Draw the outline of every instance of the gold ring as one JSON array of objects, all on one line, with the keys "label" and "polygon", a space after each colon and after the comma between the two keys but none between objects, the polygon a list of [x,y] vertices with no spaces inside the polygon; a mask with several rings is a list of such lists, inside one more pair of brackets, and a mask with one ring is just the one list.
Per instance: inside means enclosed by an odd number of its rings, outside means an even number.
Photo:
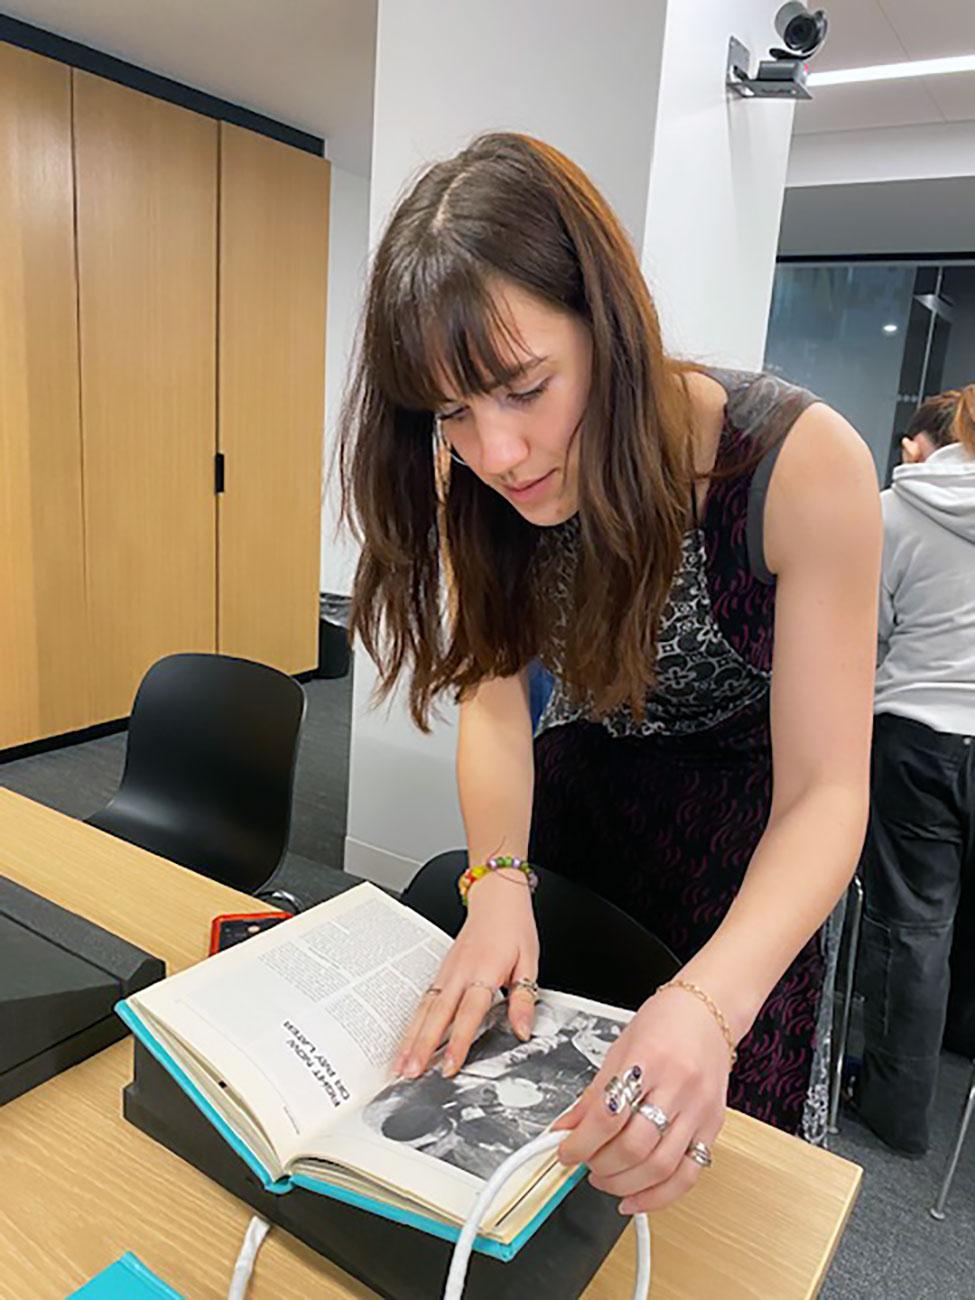
[{"label": "gold ring", "polygon": [[432,985],[427,987],[422,997],[434,996],[439,996],[444,990],[439,986]]}]

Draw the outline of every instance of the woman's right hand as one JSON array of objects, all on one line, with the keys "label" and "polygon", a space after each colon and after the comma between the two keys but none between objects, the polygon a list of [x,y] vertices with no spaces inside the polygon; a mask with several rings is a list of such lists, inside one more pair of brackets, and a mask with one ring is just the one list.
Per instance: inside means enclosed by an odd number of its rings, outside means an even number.
[{"label": "woman's right hand", "polygon": [[529,989],[516,987],[517,980],[537,978],[539,946],[530,890],[522,872],[495,872],[474,882],[468,894],[468,917],[450,949],[405,1036],[393,1066],[396,1075],[414,1079],[423,1073],[452,1023],[451,1032],[442,1063],[442,1073],[449,1077],[460,1069],[483,1020],[494,1002],[494,992],[504,986],[509,989],[508,1017],[515,1034],[524,1042],[530,1037],[534,1016],[534,997]]}]

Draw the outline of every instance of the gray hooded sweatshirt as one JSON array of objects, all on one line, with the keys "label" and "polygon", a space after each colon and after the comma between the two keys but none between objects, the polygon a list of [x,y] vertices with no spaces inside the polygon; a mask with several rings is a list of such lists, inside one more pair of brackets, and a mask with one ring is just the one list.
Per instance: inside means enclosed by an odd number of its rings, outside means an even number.
[{"label": "gray hooded sweatshirt", "polygon": [[883,493],[884,541],[875,711],[892,713],[924,723],[937,731],[972,736],[975,732],[975,459],[958,444],[937,451],[924,463],[896,468],[892,488]]}]

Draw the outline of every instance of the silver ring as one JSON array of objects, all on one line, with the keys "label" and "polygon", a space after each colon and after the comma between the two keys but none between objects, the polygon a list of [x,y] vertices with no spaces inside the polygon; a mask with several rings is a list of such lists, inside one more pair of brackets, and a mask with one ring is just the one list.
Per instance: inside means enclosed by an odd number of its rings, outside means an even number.
[{"label": "silver ring", "polygon": [[711,1149],[706,1143],[697,1141],[690,1144],[685,1153],[687,1157],[702,1168],[707,1168],[711,1167],[713,1160]]},{"label": "silver ring", "polygon": [[643,1072],[641,1066],[633,1065],[622,1078],[614,1076],[604,1088],[604,1104],[611,1115],[617,1115],[626,1105],[632,1111],[638,1107],[643,1094],[643,1088],[641,1083]]},{"label": "silver ring", "polygon": [[474,980],[467,985],[467,990],[478,988],[488,991],[493,997],[497,995],[498,991],[498,987],[482,981]]},{"label": "silver ring", "polygon": [[669,1119],[665,1112],[658,1106],[651,1102],[645,1102],[638,1106],[636,1112],[655,1126],[661,1136],[665,1134],[669,1127]]},{"label": "silver ring", "polygon": [[529,993],[536,1000],[539,996],[539,984],[533,979],[525,977],[515,981],[511,986],[509,996],[516,991],[521,991]]},{"label": "silver ring", "polygon": [[424,992],[423,997],[434,996],[438,996],[444,991],[440,986],[430,985]]}]

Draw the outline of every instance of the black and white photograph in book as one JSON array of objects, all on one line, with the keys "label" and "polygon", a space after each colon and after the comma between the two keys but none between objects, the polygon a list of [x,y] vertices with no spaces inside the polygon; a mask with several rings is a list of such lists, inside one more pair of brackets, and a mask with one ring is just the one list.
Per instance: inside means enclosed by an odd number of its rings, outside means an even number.
[{"label": "black and white photograph in book", "polygon": [[420,1080],[399,1080],[378,1094],[362,1114],[366,1124],[385,1138],[405,1144],[481,1178],[488,1178],[510,1154],[547,1129],[552,1122],[573,1104],[598,1071],[624,1024],[602,1016],[543,1001],[538,1002],[532,1039],[522,1043],[510,1029],[503,1004],[493,1009],[463,1068],[453,1078],[445,1078],[435,1064]]}]

